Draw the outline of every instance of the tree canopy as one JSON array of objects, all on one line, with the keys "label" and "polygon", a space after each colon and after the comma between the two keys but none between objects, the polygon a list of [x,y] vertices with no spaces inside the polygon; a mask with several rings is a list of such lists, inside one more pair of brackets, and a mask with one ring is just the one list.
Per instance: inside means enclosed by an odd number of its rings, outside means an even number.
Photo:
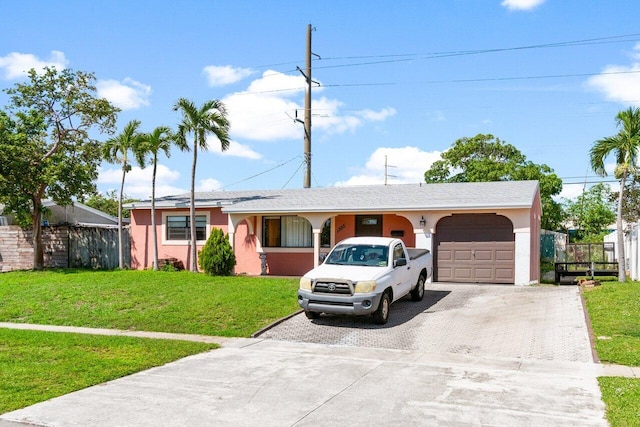
[{"label": "tree canopy", "polygon": [[[83,203],[90,207],[106,213],[114,217],[118,217],[119,205],[119,196],[116,190],[109,190],[105,194],[99,193],[91,194]],[[123,200],[123,204],[135,202],[139,201],[139,199],[134,198],[124,195]],[[122,214],[124,218],[130,218],[130,210],[123,210]]]},{"label": "tree canopy", "polygon": [[623,218],[624,191],[626,187],[626,182],[629,175],[637,172],[637,163],[640,146],[640,108],[631,107],[626,110],[620,111],[616,116],[616,124],[619,129],[618,134],[595,141],[590,151],[591,168],[600,176],[607,176],[604,160],[613,153],[616,160],[615,176],[620,183],[616,225],[617,229],[617,244],[619,268],[619,281],[626,281],[626,268],[625,264]]},{"label": "tree canopy", "polygon": [[571,221],[576,230],[575,240],[589,242],[599,242],[603,240],[603,236],[609,232],[608,227],[612,225],[616,220],[615,204],[611,202],[612,194],[608,185],[600,183],[594,185],[584,192],[574,200],[567,200],[565,203],[565,211],[567,214],[567,219]]},{"label": "tree canopy", "polygon": [[67,205],[73,200],[95,192],[95,182],[101,160],[100,143],[95,137],[96,132],[113,132],[118,110],[107,101],[97,96],[93,74],[66,69],[61,71],[48,67],[39,73],[32,69],[28,74],[28,80],[4,91],[10,96],[10,103],[0,114],[0,200],[5,206],[5,212],[14,213],[17,223],[25,227],[32,225],[34,248],[34,269],[41,269],[43,265],[43,252],[41,238],[42,201],[49,198],[61,205]]},{"label": "tree canopy", "polygon": [[[628,176],[628,179],[626,180],[622,198],[622,219],[627,224],[631,224],[640,221],[640,177],[637,172]],[[617,202],[620,198],[620,193],[617,191],[611,192],[610,201]]]},{"label": "tree canopy", "polygon": [[424,175],[426,183],[453,182],[477,182],[535,180],[539,181],[543,214],[541,228],[551,230],[559,230],[564,217],[561,205],[551,197],[560,194],[562,187],[562,181],[554,172],[552,168],[544,164],[536,164],[528,160],[515,146],[506,143],[490,134],[479,134],[470,138],[466,137],[456,140],[452,146],[441,155],[441,160],[434,162]]}]

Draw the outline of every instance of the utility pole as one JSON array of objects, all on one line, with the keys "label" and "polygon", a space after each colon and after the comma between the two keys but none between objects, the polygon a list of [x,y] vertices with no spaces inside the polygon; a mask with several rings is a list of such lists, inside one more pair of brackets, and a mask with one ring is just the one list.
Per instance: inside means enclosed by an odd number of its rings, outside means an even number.
[{"label": "utility pole", "polygon": [[[306,52],[306,71],[304,71],[297,66],[297,69],[305,78],[307,85],[305,96],[304,115],[304,161],[306,166],[303,184],[304,188],[310,188],[311,184],[311,99],[311,93],[312,83],[320,84],[313,81],[311,75],[312,66],[311,66],[312,54],[320,59],[320,56],[312,53],[311,46],[311,34],[314,29],[310,23],[307,29]],[[297,119],[297,110],[295,122],[301,122],[301,120]]]},{"label": "utility pole", "polygon": [[311,67],[311,39],[312,27],[310,23],[307,29],[306,52],[306,74],[307,88],[305,96],[304,129],[304,158],[306,166],[303,185],[304,188],[310,188],[311,184],[311,86],[312,82]]}]

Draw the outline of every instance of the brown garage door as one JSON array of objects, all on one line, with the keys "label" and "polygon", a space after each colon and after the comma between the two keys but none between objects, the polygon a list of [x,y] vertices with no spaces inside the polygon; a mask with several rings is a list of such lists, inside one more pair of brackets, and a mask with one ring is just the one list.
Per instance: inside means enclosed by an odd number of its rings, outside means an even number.
[{"label": "brown garage door", "polygon": [[436,255],[436,280],[441,281],[479,283],[514,283],[515,261],[515,240],[512,223],[509,219],[503,216],[492,214],[459,214],[441,219],[437,224],[436,235],[437,248]]}]

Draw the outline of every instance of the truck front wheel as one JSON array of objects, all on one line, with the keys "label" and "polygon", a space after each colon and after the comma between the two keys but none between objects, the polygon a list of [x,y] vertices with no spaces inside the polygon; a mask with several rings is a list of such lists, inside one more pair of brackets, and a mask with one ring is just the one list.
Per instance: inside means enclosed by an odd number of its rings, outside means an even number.
[{"label": "truck front wheel", "polygon": [[379,324],[386,324],[389,318],[389,316],[391,301],[389,293],[385,292],[382,296],[378,307],[373,314],[374,323]]},{"label": "truck front wheel", "polygon": [[320,317],[320,313],[318,312],[309,311],[305,311],[305,314],[308,319],[317,319]]}]

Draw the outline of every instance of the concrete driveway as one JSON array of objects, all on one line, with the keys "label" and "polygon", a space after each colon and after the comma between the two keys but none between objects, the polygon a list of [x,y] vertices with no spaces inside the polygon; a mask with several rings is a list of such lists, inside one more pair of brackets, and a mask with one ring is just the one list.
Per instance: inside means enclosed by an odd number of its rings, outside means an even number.
[{"label": "concrete driveway", "polygon": [[51,426],[244,425],[277,426],[357,425],[368,426],[373,424],[471,426],[607,426],[596,378],[603,371],[592,359],[588,334],[577,287],[527,287],[432,284],[423,302],[400,301],[392,306],[391,321],[385,326],[374,325],[366,318],[324,317],[312,322],[300,314],[252,339],[228,340],[222,349],[201,354],[0,416],[0,426],[22,423]]}]

